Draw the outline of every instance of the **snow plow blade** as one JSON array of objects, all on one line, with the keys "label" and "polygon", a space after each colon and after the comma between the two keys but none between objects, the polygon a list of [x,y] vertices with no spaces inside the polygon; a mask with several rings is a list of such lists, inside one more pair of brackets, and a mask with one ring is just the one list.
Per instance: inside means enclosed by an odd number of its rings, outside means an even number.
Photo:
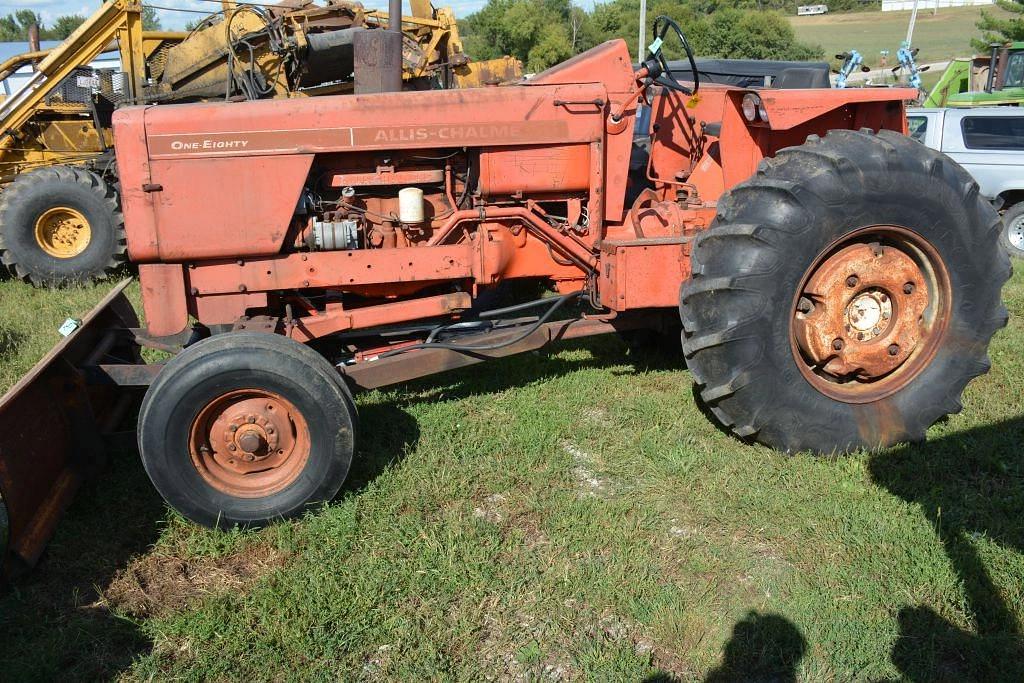
[{"label": "snow plow blade", "polygon": [[135,396],[115,386],[88,383],[85,369],[103,363],[141,363],[129,329],[139,327],[138,318],[124,293],[131,279],[119,283],[83,320],[64,324],[73,329],[0,400],[0,572],[10,578],[37,563],[60,518],[84,479],[102,465],[104,458],[104,433],[116,428],[133,405]]}]

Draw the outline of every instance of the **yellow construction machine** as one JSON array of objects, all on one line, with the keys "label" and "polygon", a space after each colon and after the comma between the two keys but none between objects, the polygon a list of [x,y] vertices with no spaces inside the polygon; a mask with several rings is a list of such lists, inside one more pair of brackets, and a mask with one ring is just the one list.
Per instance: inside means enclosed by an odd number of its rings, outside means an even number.
[{"label": "yellow construction machine", "polygon": [[[143,32],[142,5],[128,0],[108,0],[58,48],[19,55],[0,65],[0,81],[31,63],[35,69],[24,86],[0,105],[0,253],[3,269],[35,285],[50,286],[86,282],[105,277],[126,261],[126,251],[111,133],[111,115],[121,104],[158,104],[210,100],[240,101],[256,99],[318,96],[353,92],[356,35],[387,27],[389,13],[365,9],[360,3],[336,0],[319,5],[301,0],[287,0],[277,5],[236,4],[229,0],[190,32]],[[464,53],[454,15],[449,8],[434,9],[428,0],[411,0],[412,16],[401,16],[403,79],[408,89],[470,87],[518,79],[522,67],[512,58],[473,63]],[[88,66],[102,52],[113,49],[120,53],[121,71],[95,70]]]}]

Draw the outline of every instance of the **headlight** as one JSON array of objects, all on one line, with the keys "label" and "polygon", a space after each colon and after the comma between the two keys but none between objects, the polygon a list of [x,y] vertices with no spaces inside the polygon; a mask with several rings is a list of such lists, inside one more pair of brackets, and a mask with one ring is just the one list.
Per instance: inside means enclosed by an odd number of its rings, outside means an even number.
[{"label": "headlight", "polygon": [[758,115],[764,123],[768,123],[768,114],[764,105],[763,101],[759,100],[757,109]]},{"label": "headlight", "polygon": [[753,122],[757,120],[758,108],[762,106],[760,98],[756,94],[748,93],[744,95],[742,102],[742,111],[748,122]]}]

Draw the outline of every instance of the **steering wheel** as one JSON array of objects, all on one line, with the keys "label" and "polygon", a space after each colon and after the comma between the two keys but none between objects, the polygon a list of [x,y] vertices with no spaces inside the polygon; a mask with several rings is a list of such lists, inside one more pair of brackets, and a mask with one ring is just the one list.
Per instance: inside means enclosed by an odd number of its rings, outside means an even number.
[{"label": "steering wheel", "polygon": [[[653,82],[668,88],[688,95],[693,95],[699,89],[699,75],[692,49],[684,33],[676,22],[667,16],[661,15],[656,18],[653,25],[654,40],[650,47],[650,51],[661,70]],[[673,30],[685,51],[693,78],[693,85],[692,89],[681,84],[673,75],[661,47],[670,28]]]}]

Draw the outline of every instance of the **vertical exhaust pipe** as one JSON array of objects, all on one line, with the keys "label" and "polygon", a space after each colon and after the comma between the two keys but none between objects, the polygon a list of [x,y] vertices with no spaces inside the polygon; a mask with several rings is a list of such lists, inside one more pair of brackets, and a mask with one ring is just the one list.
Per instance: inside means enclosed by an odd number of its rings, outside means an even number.
[{"label": "vertical exhaust pipe", "polygon": [[401,17],[402,13],[402,0],[389,0],[389,11],[388,28],[384,30],[360,30],[353,36],[355,89],[355,94],[368,94],[401,91],[403,70],[402,45],[403,38]]},{"label": "vertical exhaust pipe", "polygon": [[37,52],[41,50],[40,39],[40,31],[37,23],[33,22],[28,28],[28,36],[29,52]]}]

